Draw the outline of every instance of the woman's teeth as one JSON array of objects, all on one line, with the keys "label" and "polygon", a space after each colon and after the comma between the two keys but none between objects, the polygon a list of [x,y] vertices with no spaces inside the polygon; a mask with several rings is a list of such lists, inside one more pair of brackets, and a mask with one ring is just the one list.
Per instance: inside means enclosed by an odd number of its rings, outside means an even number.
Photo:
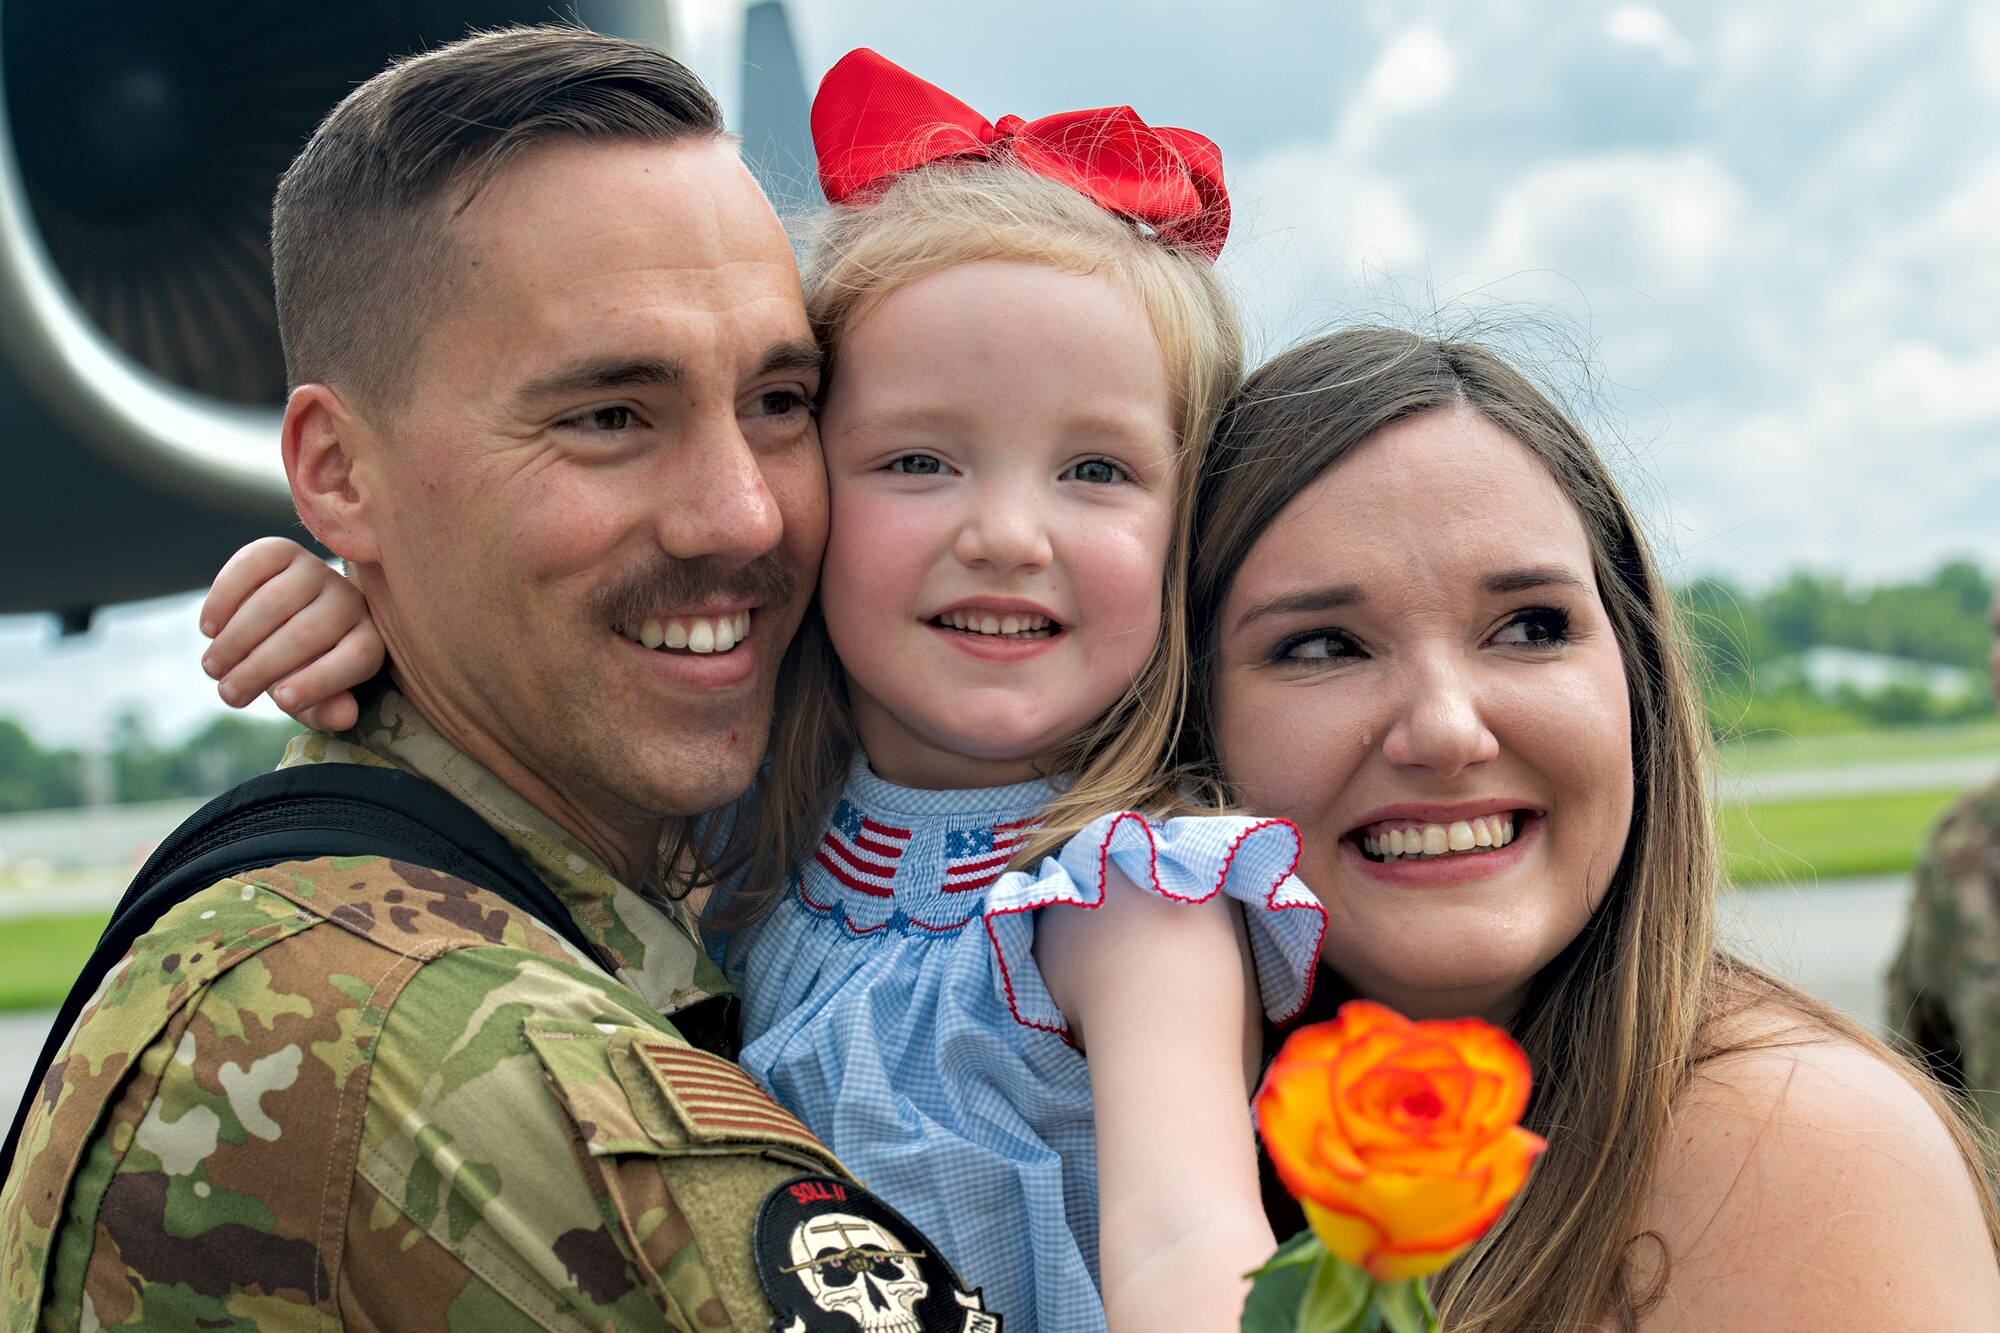
[{"label": "woman's teeth", "polygon": [[943,613],[933,619],[932,623],[937,626],[977,634],[1010,638],[1034,638],[1045,637],[1054,632],[1054,623],[1047,617],[1038,614],[1018,613],[999,614],[987,612],[961,610]]},{"label": "woman's teeth", "polygon": [[1508,845],[1515,837],[1515,820],[1511,813],[1443,824],[1412,824],[1395,827],[1378,826],[1374,832],[1363,834],[1360,839],[1362,851],[1372,859],[1387,861],[1402,858],[1433,858],[1464,852],[1490,850]]},{"label": "woman's teeth", "polygon": [[647,619],[635,626],[615,626],[621,635],[649,649],[668,648],[702,655],[727,652],[747,638],[751,613],[747,610],[718,616],[675,616]]}]

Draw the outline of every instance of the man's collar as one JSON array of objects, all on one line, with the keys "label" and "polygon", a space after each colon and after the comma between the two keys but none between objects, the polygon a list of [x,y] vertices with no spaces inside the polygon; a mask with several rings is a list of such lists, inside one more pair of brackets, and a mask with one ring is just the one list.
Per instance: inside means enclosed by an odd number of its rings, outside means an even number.
[{"label": "man's collar", "polygon": [[730,988],[700,946],[693,915],[667,895],[656,868],[638,889],[620,882],[579,840],[438,733],[384,677],[358,692],[362,710],[355,728],[338,734],[308,732],[293,739],[280,766],[320,762],[348,762],[400,768],[436,783],[487,821],[561,900],[611,972],[666,1015]]}]

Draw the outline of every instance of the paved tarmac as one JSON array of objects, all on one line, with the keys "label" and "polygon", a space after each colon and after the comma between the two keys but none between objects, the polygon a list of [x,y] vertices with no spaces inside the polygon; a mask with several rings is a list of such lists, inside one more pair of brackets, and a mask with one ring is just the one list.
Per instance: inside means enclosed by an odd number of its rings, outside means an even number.
[{"label": "paved tarmac", "polygon": [[1905,875],[1854,878],[1791,886],[1764,886],[1725,894],[1718,907],[1719,930],[1726,943],[1742,957],[1827,1000],[1876,1031],[1883,1033],[1882,981],[1901,935],[1912,881]]},{"label": "paved tarmac", "polygon": [[[1723,937],[1744,957],[1804,986],[1879,1031],[1881,1027],[1881,979],[1899,936],[1910,882],[1904,876],[1829,881],[1816,885],[1762,888],[1726,894],[1719,909]],[[0,1015],[0,1114],[10,1116],[55,1014],[51,1012]]]},{"label": "paved tarmac", "polygon": [[122,896],[130,874],[120,871],[99,876],[80,875],[59,886],[36,890],[15,888],[0,891],[0,922],[27,916],[56,916],[95,913],[107,918]]},{"label": "paved tarmac", "polygon": [[22,1095],[27,1078],[55,1017],[55,1011],[0,1014],[0,1114],[9,1125]]}]

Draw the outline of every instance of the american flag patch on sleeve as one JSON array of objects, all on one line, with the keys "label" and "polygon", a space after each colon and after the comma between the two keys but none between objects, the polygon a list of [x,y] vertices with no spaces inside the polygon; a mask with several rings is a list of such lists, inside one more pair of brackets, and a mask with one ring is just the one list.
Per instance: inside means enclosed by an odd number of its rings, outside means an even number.
[{"label": "american flag patch on sleeve", "polygon": [[776,1144],[804,1151],[830,1162],[837,1161],[830,1150],[735,1064],[697,1049],[663,1042],[634,1042],[633,1049],[690,1137],[700,1143]]}]

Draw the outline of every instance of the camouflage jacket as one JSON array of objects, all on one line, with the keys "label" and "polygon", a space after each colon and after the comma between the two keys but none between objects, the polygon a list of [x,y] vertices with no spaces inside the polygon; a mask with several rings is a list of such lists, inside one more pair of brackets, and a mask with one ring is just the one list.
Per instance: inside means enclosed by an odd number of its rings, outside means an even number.
[{"label": "camouflage jacket", "polygon": [[1907,930],[1888,977],[1889,1023],[1951,1081],[1961,1080],[1982,1120],[2000,1132],[2000,782],[1967,796],[1939,821],[1918,861]]},{"label": "camouflage jacket", "polygon": [[663,1015],[722,986],[684,921],[617,882],[582,846],[442,739],[390,691],[371,700],[356,733],[300,737],[285,761],[398,764],[439,782],[486,817],[566,902],[602,959],[593,961],[486,891],[413,865],[370,857],[293,862],[218,883],[171,909],[107,979],[40,1089],[0,1202],[0,1277],[8,1330],[118,1327],[423,1329],[766,1329],[771,1317],[751,1263],[751,1218],[764,1195],[800,1171],[841,1171],[826,1150],[727,1061],[689,1048]]}]

